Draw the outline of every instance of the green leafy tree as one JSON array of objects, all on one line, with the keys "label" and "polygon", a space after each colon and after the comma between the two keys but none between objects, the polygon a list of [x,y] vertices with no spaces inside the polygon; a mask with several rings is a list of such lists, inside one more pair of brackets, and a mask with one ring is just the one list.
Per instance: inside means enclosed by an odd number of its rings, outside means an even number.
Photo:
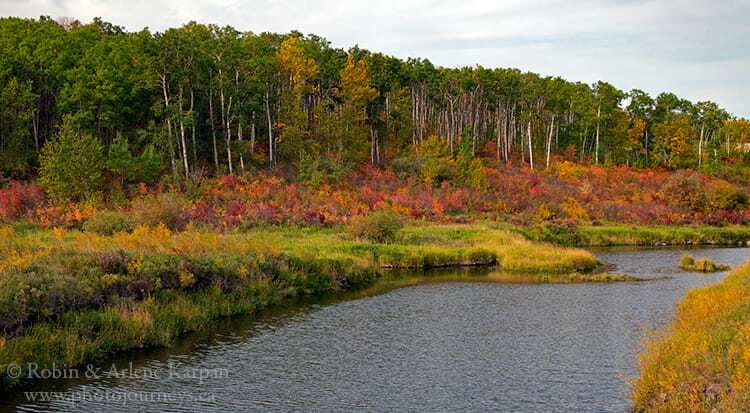
[{"label": "green leafy tree", "polygon": [[30,125],[34,116],[35,104],[38,96],[30,92],[30,82],[23,84],[18,82],[16,78],[12,78],[0,91],[0,135],[0,172],[7,172],[13,175],[24,177],[30,174],[30,166],[36,161],[37,149],[31,135]]},{"label": "green leafy tree", "polygon": [[125,182],[132,177],[136,169],[136,160],[132,155],[128,141],[122,135],[118,135],[110,147],[106,164],[107,169],[120,181],[120,185],[124,186]]},{"label": "green leafy tree", "polygon": [[55,137],[46,143],[42,150],[39,182],[48,194],[59,200],[66,199],[81,199],[90,195],[100,187],[103,178],[102,173],[104,166],[103,150],[98,138],[86,133],[81,134],[72,116],[65,116],[63,120],[58,133]]}]

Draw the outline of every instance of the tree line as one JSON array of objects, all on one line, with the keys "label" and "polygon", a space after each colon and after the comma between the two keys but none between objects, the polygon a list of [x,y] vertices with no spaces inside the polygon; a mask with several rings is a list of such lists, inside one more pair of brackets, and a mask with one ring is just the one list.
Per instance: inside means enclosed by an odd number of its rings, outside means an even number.
[{"label": "tree line", "polygon": [[77,162],[94,163],[111,179],[126,183],[154,181],[164,174],[187,177],[241,172],[249,168],[303,164],[324,159],[332,162],[385,164],[399,157],[418,156],[424,143],[432,137],[453,157],[470,146],[471,158],[481,154],[503,161],[527,162],[534,169],[547,167],[554,154],[573,160],[647,167],[662,165],[672,168],[706,168],[743,161],[750,142],[750,124],[709,101],[694,103],[667,92],[654,97],[638,89],[625,92],[604,81],[588,84],[511,69],[475,67],[451,68],[435,67],[428,59],[401,59],[355,47],[346,51],[315,35],[241,32],[231,27],[193,23],[153,34],[146,29],[133,33],[97,18],[87,25],[75,20],[8,18],[0,18],[0,172],[13,178],[28,179],[38,175],[41,163],[64,151],[65,142],[90,139],[86,152],[102,152]]}]

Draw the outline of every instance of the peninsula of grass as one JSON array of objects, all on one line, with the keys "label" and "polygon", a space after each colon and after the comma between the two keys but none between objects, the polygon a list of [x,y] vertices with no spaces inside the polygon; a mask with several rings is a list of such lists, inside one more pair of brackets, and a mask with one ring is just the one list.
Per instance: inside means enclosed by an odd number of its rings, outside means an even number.
[{"label": "peninsula of grass", "polygon": [[750,264],[733,270],[722,283],[704,288],[692,290],[678,306],[678,312],[670,327],[662,333],[647,338],[640,360],[640,375],[632,381],[631,396],[635,411],[693,412],[702,411],[746,411],[750,401]]},{"label": "peninsula of grass", "polygon": [[569,277],[592,271],[599,263],[590,252],[532,242],[517,234],[483,225],[455,225],[423,224],[402,229],[387,243],[358,240],[336,228],[269,227],[242,231],[187,230],[176,233],[159,224],[155,227],[139,226],[133,231],[103,235],[88,231],[56,229],[46,230],[15,226],[0,226],[0,331],[0,380],[7,389],[20,380],[8,374],[8,366],[20,365],[25,370],[32,362],[40,368],[82,365],[133,348],[170,345],[177,335],[203,328],[218,318],[251,313],[292,296],[339,292],[370,283],[382,275],[386,268],[411,268],[416,269],[468,265],[496,265],[506,271]]},{"label": "peninsula of grass", "polygon": [[713,272],[726,271],[731,268],[727,265],[714,263],[712,260],[706,257],[702,257],[697,260],[689,254],[684,254],[681,259],[680,267],[684,270],[698,272],[710,273]]}]

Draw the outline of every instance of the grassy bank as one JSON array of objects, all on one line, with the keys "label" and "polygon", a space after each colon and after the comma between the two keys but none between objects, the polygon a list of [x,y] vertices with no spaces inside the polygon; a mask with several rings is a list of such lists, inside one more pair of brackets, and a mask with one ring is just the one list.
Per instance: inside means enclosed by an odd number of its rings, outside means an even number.
[{"label": "grassy bank", "polygon": [[745,245],[750,239],[750,227],[737,225],[721,227],[703,226],[650,226],[628,225],[608,225],[594,226],[588,225],[579,227],[580,239],[578,244],[590,246],[633,245],[733,245],[740,244]]},{"label": "grassy bank", "polygon": [[649,338],[641,357],[641,374],[633,383],[631,396],[636,411],[745,411],[750,403],[750,264],[735,270],[720,284],[690,291],[678,307],[678,314],[669,329],[661,335]]},{"label": "grassy bank", "polygon": [[719,227],[694,225],[688,226],[649,226],[622,224],[581,225],[568,221],[550,221],[534,227],[520,228],[507,227],[511,230],[521,233],[530,240],[553,243],[557,245],[578,246],[612,246],[635,245],[649,246],[662,245],[745,245],[750,241],[750,226],[742,225],[735,225]]},{"label": "grassy bank", "polygon": [[163,226],[139,227],[132,232],[109,235],[62,229],[43,230],[21,226],[0,226],[0,323],[0,378],[6,387],[16,383],[7,370],[10,365],[73,366],[99,359],[130,348],[169,345],[177,335],[205,327],[219,317],[250,313],[291,296],[341,291],[371,282],[382,274],[383,268],[398,267],[419,269],[444,266],[497,264],[503,269],[594,280],[607,280],[603,275],[590,279],[572,273],[591,270],[599,264],[589,252],[530,242],[520,235],[482,225],[436,225],[430,224],[402,229],[390,244],[381,244],[356,240],[335,229],[276,227],[238,232],[196,231],[171,232]]}]

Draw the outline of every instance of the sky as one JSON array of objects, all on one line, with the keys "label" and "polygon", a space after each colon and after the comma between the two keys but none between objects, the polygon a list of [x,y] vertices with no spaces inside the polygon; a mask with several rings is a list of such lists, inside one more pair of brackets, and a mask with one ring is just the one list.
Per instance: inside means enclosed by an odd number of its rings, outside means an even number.
[{"label": "sky", "polygon": [[693,102],[712,100],[733,115],[750,119],[750,4],[750,0],[619,0],[455,0],[450,2],[427,0],[132,0],[0,0],[0,15],[37,18],[42,15],[74,18],[86,23],[97,17],[131,31],[138,31],[146,27],[155,32],[182,25],[192,20],[206,24],[229,25],[240,31],[285,33],[294,30],[327,38],[334,47],[348,49],[354,46],[402,58],[426,58],[437,66],[451,67],[474,66],[512,68],[591,84],[602,79],[622,90],[642,89],[654,97],[662,92],[670,92]]}]

